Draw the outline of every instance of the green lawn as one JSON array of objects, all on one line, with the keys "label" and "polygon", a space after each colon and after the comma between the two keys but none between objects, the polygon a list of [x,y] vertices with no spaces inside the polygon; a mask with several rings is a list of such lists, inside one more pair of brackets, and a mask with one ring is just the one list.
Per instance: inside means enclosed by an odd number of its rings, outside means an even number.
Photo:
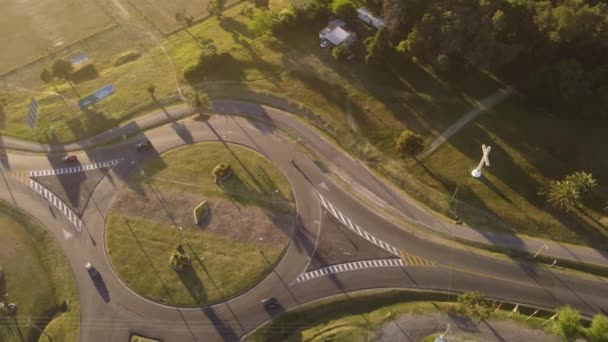
[{"label": "green lawn", "polygon": [[[601,210],[607,198],[603,195],[608,187],[608,178],[604,171],[608,165],[603,153],[608,145],[602,137],[605,127],[582,121],[557,119],[540,113],[521,110],[525,107],[517,98],[508,101],[482,116],[455,136],[450,141],[421,163],[410,162],[407,169],[417,178],[445,195],[434,202],[447,212],[449,194],[458,186],[460,187],[456,209],[464,221],[482,229],[502,231],[513,231],[572,243],[604,247],[608,237],[608,229],[605,214]],[[570,173],[581,170],[591,172],[597,178],[599,185],[595,192],[584,201],[586,207],[568,214],[552,209],[538,193],[541,185],[551,179],[559,179]],[[490,156],[491,166],[484,170],[484,177],[480,180],[473,179],[469,173],[479,161],[482,143],[493,146]]]},{"label": "green lawn", "polygon": [[[324,300],[310,304],[289,312],[261,326],[248,337],[247,341],[370,341],[374,340],[377,331],[385,324],[404,314],[422,315],[429,314],[446,313],[451,305],[446,295],[434,293],[415,292],[394,290],[376,290],[374,291],[364,291]],[[515,315],[507,317],[510,311],[500,311],[493,314],[493,319],[511,319],[529,328],[542,329],[542,323],[546,318],[534,318],[526,320],[528,313]]]},{"label": "green lawn", "polygon": [[[62,253],[48,234],[30,218],[15,208],[0,201],[0,265],[4,270],[6,296],[0,300],[10,303],[16,303],[18,307],[17,319],[0,314],[0,318],[5,324],[0,325],[0,341],[37,341],[40,332],[26,326],[26,317],[53,317],[44,330],[56,341],[78,341],[80,314],[77,290],[73,280],[71,271]],[[39,328],[43,328],[48,321],[33,319]],[[69,312],[62,313],[63,302],[69,302]]]},{"label": "green lawn", "polygon": [[[290,238],[289,230],[284,231],[279,228],[270,233],[275,239],[251,239],[237,238],[255,230],[255,226],[237,226],[229,225],[215,229],[199,228],[190,223],[183,223],[183,238],[167,217],[180,220],[179,210],[185,210],[189,219],[191,211],[198,202],[183,204],[182,200],[192,195],[213,202],[228,200],[239,208],[232,215],[247,215],[251,207],[262,208],[265,216],[275,223],[282,217],[293,218],[294,208],[291,192],[288,182],[272,164],[256,152],[239,146],[230,146],[233,154],[221,143],[201,143],[171,151],[145,165],[143,178],[139,171],[128,180],[128,189],[147,197],[149,193],[160,194],[166,203],[162,204],[157,199],[146,197],[131,197],[133,202],[145,202],[143,210],[131,203],[112,208],[107,221],[106,234],[108,253],[113,267],[124,281],[138,293],[153,300],[182,305],[192,305],[213,303],[234,295],[251,287],[269,272],[282,253]],[[169,266],[169,258],[178,244],[182,244],[192,261],[192,267],[182,272],[175,272]],[[221,161],[231,164],[233,174],[222,182],[222,188],[212,182],[211,170]],[[211,209],[210,225],[217,218],[227,216],[226,212],[215,212]],[[145,212],[160,214],[156,216]]]}]

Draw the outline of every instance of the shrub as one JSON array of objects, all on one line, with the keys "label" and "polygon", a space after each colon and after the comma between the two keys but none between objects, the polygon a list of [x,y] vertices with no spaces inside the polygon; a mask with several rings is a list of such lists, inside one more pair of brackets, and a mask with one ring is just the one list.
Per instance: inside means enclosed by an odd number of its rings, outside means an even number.
[{"label": "shrub", "polygon": [[288,28],[294,26],[296,20],[296,16],[293,7],[283,8],[279,13],[273,26],[273,30],[275,33],[280,29]]},{"label": "shrub", "polygon": [[332,49],[332,55],[336,60],[340,61],[344,61],[346,60],[349,53],[348,49],[347,47],[343,45],[340,45]]},{"label": "shrub", "polygon": [[608,342],[608,317],[601,315],[595,315],[588,330],[588,334],[591,342]]},{"label": "shrub", "polygon": [[570,340],[575,338],[579,335],[581,326],[580,324],[581,318],[580,313],[574,309],[569,306],[566,306],[559,309],[557,313],[557,317],[554,323],[553,330],[555,334],[567,340]]},{"label": "shrub", "polygon": [[400,135],[396,138],[395,143],[396,148],[401,154],[413,157],[421,153],[424,149],[424,143],[423,138],[419,135],[411,131],[407,130],[403,130]]},{"label": "shrub", "polygon": [[113,65],[115,66],[119,66],[124,64],[138,59],[141,55],[139,52],[135,51],[129,51],[122,54],[114,60]]},{"label": "shrub", "polygon": [[229,164],[225,163],[221,163],[215,167],[212,172],[213,176],[221,179],[225,177],[230,174],[231,168]]},{"label": "shrub", "polygon": [[467,317],[475,319],[485,319],[489,318],[493,310],[492,302],[487,299],[480,293],[476,291],[468,291],[470,292],[465,292],[458,296],[456,309],[458,313]]},{"label": "shrub", "polygon": [[253,33],[259,36],[268,35],[272,34],[275,25],[277,20],[277,16],[268,10],[258,9],[254,11],[252,19],[248,25],[249,30]]},{"label": "shrub", "polygon": [[379,29],[374,37],[367,38],[365,42],[367,54],[365,59],[366,64],[376,64],[380,63],[382,59],[386,57],[390,49],[388,34],[387,28],[383,26]]},{"label": "shrub", "polygon": [[176,250],[171,256],[169,261],[170,265],[170,267],[174,269],[175,270],[179,271],[183,270],[184,267],[189,265],[190,261],[190,259],[184,254]]}]

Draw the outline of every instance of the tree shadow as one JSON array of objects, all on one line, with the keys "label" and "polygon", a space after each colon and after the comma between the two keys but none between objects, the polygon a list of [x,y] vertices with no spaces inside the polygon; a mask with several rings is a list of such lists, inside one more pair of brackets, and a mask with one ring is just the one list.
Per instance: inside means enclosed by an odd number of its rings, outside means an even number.
[{"label": "tree shadow", "polygon": [[208,301],[207,293],[204,285],[194,268],[190,266],[187,266],[181,271],[176,272],[180,280],[183,284],[192,298],[198,302],[196,303],[203,304]]},{"label": "tree shadow", "polygon": [[192,144],[194,141],[193,137],[186,125],[179,123],[173,122],[172,124],[171,122],[171,127],[181,139],[185,144]]},{"label": "tree shadow", "polygon": [[71,80],[76,84],[82,83],[88,81],[96,79],[100,76],[94,64],[89,64],[83,68],[78,70],[72,74]]},{"label": "tree shadow", "polygon": [[[271,134],[275,129],[272,119],[262,105],[246,102],[224,101],[213,101],[212,111],[227,114],[234,114],[245,117],[249,122],[261,132],[265,134]],[[233,120],[240,127],[243,132],[249,136],[245,129],[238,123],[238,120],[233,118]],[[250,137],[252,141],[254,140]]]},{"label": "tree shadow", "polygon": [[238,21],[231,17],[225,17],[218,23],[223,30],[241,35],[249,39],[255,38],[246,25],[242,21]]},{"label": "tree shadow", "polygon": [[216,313],[214,308],[209,306],[201,307],[201,310],[209,320],[212,324],[216,331],[222,338],[225,342],[234,342],[239,341],[239,336],[235,332],[232,327],[221,319]]}]

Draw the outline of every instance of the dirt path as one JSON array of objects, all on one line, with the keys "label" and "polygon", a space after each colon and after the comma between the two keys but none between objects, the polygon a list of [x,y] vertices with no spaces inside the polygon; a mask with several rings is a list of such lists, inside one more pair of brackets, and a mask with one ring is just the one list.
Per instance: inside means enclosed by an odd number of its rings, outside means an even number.
[{"label": "dirt path", "polygon": [[382,327],[378,332],[378,341],[386,342],[393,341],[420,341],[431,334],[442,333],[446,330],[447,323],[450,327],[445,337],[449,342],[460,341],[504,341],[515,342],[544,341],[548,342],[555,341],[560,341],[559,337],[547,334],[543,331],[529,328],[511,321],[504,321],[492,320],[475,323],[467,319],[440,314],[424,315],[415,315],[407,314],[401,316]]},{"label": "dirt path", "polygon": [[497,105],[510,96],[515,91],[511,88],[506,88],[502,89],[499,89],[498,92],[481,100],[476,108],[466,113],[458,120],[447,129],[431,143],[429,147],[419,158],[422,159],[426,157],[448,140],[448,139],[459,131],[469,122],[485,111]]}]

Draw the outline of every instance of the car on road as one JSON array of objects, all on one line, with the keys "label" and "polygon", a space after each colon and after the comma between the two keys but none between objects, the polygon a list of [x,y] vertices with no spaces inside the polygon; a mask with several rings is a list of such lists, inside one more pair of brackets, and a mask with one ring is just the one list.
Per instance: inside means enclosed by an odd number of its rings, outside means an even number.
[{"label": "car on road", "polygon": [[277,308],[279,305],[279,304],[278,300],[274,297],[268,297],[270,298],[263,299],[261,302],[265,309],[270,310]]},{"label": "car on road", "polygon": [[89,273],[91,277],[97,277],[99,274],[95,267],[89,262],[85,264],[85,268]]},{"label": "car on road", "polygon": [[143,151],[152,148],[152,143],[148,140],[146,140],[142,142],[136,144],[135,147],[137,151]]},{"label": "car on road", "polygon": [[67,156],[63,158],[63,162],[66,163],[77,163],[78,161],[78,159],[76,155],[67,155]]},{"label": "car on road", "polygon": [[321,40],[320,45],[321,48],[325,48],[325,47],[329,46],[329,41],[324,39],[325,40]]}]

